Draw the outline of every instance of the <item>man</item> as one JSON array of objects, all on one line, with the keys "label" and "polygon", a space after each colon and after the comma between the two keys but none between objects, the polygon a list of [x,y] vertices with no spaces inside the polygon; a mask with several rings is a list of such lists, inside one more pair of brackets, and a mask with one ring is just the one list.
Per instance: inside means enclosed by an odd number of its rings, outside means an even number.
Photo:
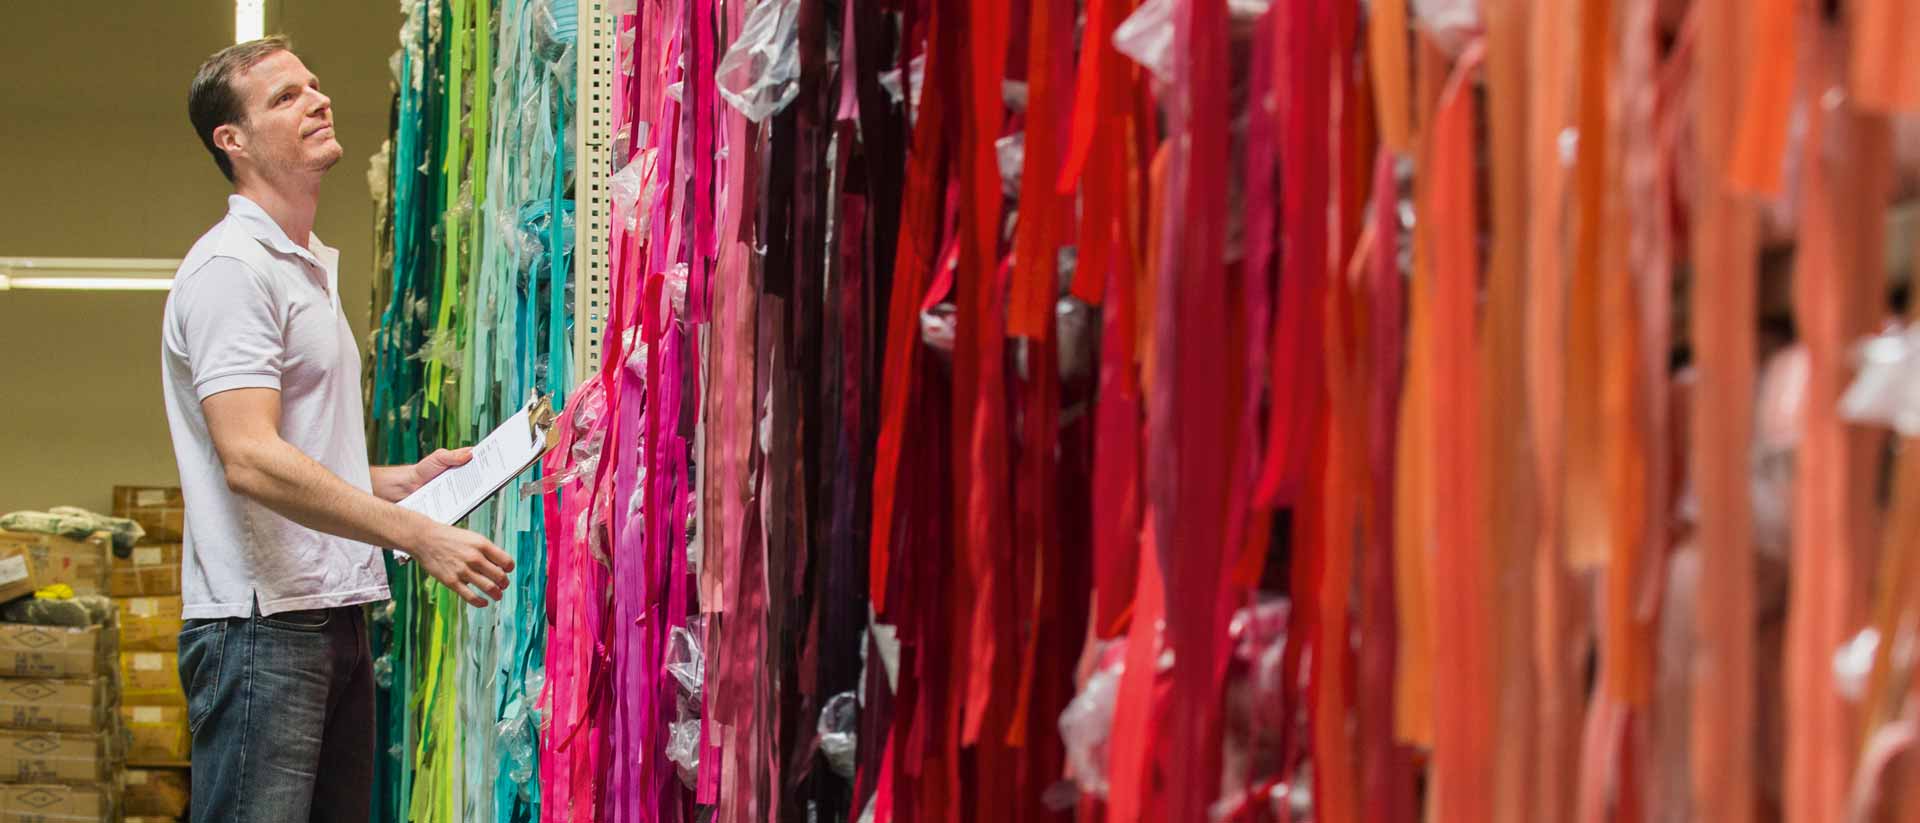
[{"label": "man", "polygon": [[208,58],[190,85],[189,114],[198,135],[233,188],[226,217],[200,238],[182,262],[165,309],[163,333],[164,394],[187,510],[182,579],[185,621],[178,654],[193,740],[192,818],[197,821],[365,820],[369,812],[374,746],[372,673],[363,606],[390,597],[379,545],[401,550],[476,608],[501,597],[513,565],[510,557],[477,533],[440,524],[393,504],[436,475],[471,458],[468,450],[436,452],[415,466],[369,467],[364,438],[359,352],[338,297],[337,253],[312,234],[322,177],[341,157],[328,96],[283,38],[237,44]]}]

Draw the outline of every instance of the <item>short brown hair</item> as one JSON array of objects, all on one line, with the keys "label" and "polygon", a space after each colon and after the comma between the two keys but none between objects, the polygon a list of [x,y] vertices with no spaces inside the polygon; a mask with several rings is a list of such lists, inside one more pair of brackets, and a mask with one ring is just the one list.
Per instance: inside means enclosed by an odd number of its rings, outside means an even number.
[{"label": "short brown hair", "polygon": [[188,99],[189,116],[198,136],[228,181],[235,180],[230,158],[214,144],[213,133],[219,126],[245,122],[245,106],[232,87],[232,78],[273,54],[291,50],[290,41],[281,34],[228,46],[205,60],[191,83]]}]

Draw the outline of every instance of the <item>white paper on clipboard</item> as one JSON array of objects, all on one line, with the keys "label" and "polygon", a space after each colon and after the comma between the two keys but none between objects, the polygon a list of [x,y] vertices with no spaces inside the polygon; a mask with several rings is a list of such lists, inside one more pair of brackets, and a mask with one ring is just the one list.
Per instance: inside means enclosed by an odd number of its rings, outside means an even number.
[{"label": "white paper on clipboard", "polygon": [[450,525],[461,520],[535,462],[553,442],[552,431],[553,414],[546,400],[540,399],[521,409],[473,447],[472,459],[467,464],[447,470],[398,503],[400,507],[421,513],[438,522]]}]

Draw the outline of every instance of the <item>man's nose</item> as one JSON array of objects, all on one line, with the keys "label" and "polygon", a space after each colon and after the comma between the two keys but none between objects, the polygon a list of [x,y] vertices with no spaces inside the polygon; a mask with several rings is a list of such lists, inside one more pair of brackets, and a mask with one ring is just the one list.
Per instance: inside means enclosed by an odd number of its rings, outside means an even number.
[{"label": "man's nose", "polygon": [[316,89],[310,89],[310,103],[308,113],[315,115],[320,114],[330,109],[330,99],[328,96]]}]

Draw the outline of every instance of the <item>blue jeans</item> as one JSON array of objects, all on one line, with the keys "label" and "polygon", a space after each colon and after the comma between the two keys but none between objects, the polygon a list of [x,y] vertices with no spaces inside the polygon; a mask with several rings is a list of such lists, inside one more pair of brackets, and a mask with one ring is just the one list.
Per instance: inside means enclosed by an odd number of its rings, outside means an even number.
[{"label": "blue jeans", "polygon": [[288,612],[247,618],[187,620],[180,634],[178,655],[192,737],[192,820],[198,823],[291,823],[295,821],[365,821],[369,818],[374,751],[374,682],[363,606]]}]

